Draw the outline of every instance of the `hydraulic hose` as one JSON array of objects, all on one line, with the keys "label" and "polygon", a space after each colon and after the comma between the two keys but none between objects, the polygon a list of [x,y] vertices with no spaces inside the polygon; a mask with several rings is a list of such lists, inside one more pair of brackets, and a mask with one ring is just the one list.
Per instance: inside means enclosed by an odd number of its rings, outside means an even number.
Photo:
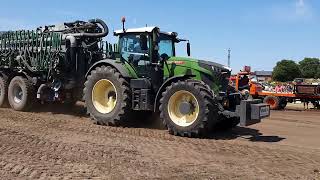
[{"label": "hydraulic hose", "polygon": [[103,32],[99,33],[95,33],[91,34],[89,33],[85,33],[85,36],[97,37],[98,38],[107,36],[109,32],[109,28],[108,27],[104,21],[100,19],[93,19],[88,21],[91,23],[98,24],[100,24],[102,26],[103,30]]},{"label": "hydraulic hose", "polygon": [[91,23],[96,24],[100,24],[102,26],[103,32],[99,33],[82,33],[70,34],[71,36],[78,37],[88,37],[99,38],[107,36],[109,32],[109,28],[108,27],[104,21],[100,19],[93,19],[88,21]]}]

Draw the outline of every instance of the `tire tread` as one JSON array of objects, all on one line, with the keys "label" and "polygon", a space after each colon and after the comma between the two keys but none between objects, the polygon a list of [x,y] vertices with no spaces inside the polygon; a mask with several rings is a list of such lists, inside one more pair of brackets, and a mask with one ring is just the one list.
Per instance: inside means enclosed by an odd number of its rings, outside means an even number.
[{"label": "tire tread", "polygon": [[95,123],[99,125],[114,126],[126,126],[129,121],[130,116],[131,112],[131,95],[130,97],[131,92],[129,86],[129,84],[118,71],[113,68],[109,66],[101,66],[93,70],[87,78],[87,81],[85,82],[84,95],[83,100],[88,101],[87,97],[88,89],[87,87],[90,83],[95,77],[105,73],[113,75],[116,80],[121,83],[121,88],[120,92],[122,93],[119,95],[123,97],[123,101],[121,103],[120,109],[117,115],[111,119],[105,120],[107,119],[98,119],[96,115],[87,108],[87,114],[89,114],[91,118]]},{"label": "tire tread", "polygon": [[[212,128],[218,121],[217,114],[218,116],[218,110],[216,101],[214,97],[214,93],[211,91],[210,87],[203,82],[189,79],[184,81],[179,81],[171,83],[171,85],[167,86],[160,99],[160,104],[159,108],[160,112],[160,118],[162,121],[164,125],[168,130],[170,134],[187,137],[197,137],[206,136]],[[203,117],[194,128],[190,131],[181,130],[171,125],[166,121],[168,121],[165,117],[164,112],[165,114],[165,107],[166,102],[164,102],[169,91],[175,86],[184,86],[186,85],[192,87],[196,90],[199,91],[201,96],[204,100],[202,103],[206,107],[204,116]]]}]

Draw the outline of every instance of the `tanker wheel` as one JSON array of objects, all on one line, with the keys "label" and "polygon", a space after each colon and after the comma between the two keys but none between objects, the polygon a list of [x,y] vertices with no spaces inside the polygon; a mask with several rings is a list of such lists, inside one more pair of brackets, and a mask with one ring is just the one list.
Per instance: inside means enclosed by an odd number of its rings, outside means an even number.
[{"label": "tanker wheel", "polygon": [[98,67],[94,70],[91,73],[88,77],[86,83],[85,81],[84,96],[85,104],[88,112],[93,120],[98,124],[103,125],[111,125],[113,126],[124,125],[127,123],[130,116],[131,108],[131,92],[127,81],[123,78],[119,72],[112,68],[108,66],[101,66],[103,67]]},{"label": "tanker wheel", "polygon": [[8,105],[8,81],[4,78],[0,76],[0,107],[7,107]]},{"label": "tanker wheel", "polygon": [[217,122],[218,114],[218,109],[212,95],[205,84],[194,81],[179,81],[173,83],[169,86],[166,89],[162,94],[162,98],[160,100],[160,118],[171,134],[182,136],[194,137],[207,135],[208,131],[212,128],[212,123]]},{"label": "tanker wheel", "polygon": [[271,109],[273,110],[277,110],[281,107],[279,106],[280,104],[280,99],[278,97],[272,96],[268,96],[264,98],[264,103],[269,104]]},{"label": "tanker wheel", "polygon": [[20,76],[15,76],[11,81],[9,85],[8,92],[8,97],[9,103],[12,108],[13,109],[17,111],[27,111],[31,109],[34,104],[36,100],[36,95],[34,87],[32,84],[29,80],[25,78]]}]

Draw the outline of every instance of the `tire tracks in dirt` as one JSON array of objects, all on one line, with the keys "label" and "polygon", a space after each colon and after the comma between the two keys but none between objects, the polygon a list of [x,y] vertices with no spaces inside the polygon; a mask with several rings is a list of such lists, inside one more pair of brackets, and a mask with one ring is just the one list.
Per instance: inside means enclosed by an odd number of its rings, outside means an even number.
[{"label": "tire tracks in dirt", "polygon": [[[107,127],[94,125],[83,119],[66,116],[26,113],[10,113],[1,118],[0,123],[4,125],[3,129],[0,129],[0,141],[9,140],[16,143],[13,146],[9,141],[6,145],[9,149],[0,150],[0,156],[3,151],[5,156],[22,153],[24,161],[32,161],[35,163],[42,163],[53,159],[53,165],[69,163],[71,157],[77,156],[77,161],[90,164],[89,161],[103,161],[104,158],[117,166],[120,165],[128,170],[127,174],[135,174],[135,177],[164,177],[159,173],[151,174],[147,172],[143,172],[142,168],[133,168],[129,166],[136,165],[139,167],[144,167],[148,166],[150,172],[157,172],[158,169],[162,172],[169,171],[167,167],[159,168],[159,165],[167,165],[172,167],[172,171],[178,171],[178,165],[184,165],[188,168],[192,169],[196,166],[208,171],[220,169],[214,166],[224,164],[224,168],[230,168],[234,171],[231,176],[238,173],[243,176],[246,176],[245,171],[251,171],[258,172],[266,177],[277,178],[294,178],[301,177],[301,174],[309,174],[311,169],[319,167],[319,155],[313,155],[309,153],[302,153],[255,146],[250,146],[239,143],[224,141],[218,141],[207,139],[190,139],[171,136],[164,131],[145,129]],[[73,138],[68,136],[73,136],[77,135],[85,140],[72,143],[65,143],[59,142],[60,140],[70,142]],[[49,175],[54,175],[61,176],[63,175],[55,172],[49,171]],[[109,152],[102,149],[109,145],[116,146],[117,148],[108,147]],[[176,165],[172,165],[176,159],[184,159]],[[40,154],[35,153],[33,149],[43,149]],[[287,168],[283,168],[283,164],[297,171],[294,172]],[[70,163],[70,171],[77,169]],[[200,170],[199,174],[208,175]],[[20,144],[19,149],[14,149],[18,144]],[[60,161],[53,158],[62,157]],[[10,165],[6,169],[11,172]],[[310,177],[306,175],[307,178],[315,177],[311,174]],[[238,169],[239,163],[243,167]],[[238,159],[238,164],[233,160]],[[100,172],[94,172],[97,174],[103,174]],[[57,170],[63,167],[56,167]],[[118,166],[115,170],[120,170]],[[123,143],[129,146],[122,145]]]}]

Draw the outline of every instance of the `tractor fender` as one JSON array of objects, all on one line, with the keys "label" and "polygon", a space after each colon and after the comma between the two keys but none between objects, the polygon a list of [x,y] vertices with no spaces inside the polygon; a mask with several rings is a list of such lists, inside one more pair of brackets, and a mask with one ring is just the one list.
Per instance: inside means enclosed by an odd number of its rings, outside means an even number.
[{"label": "tractor fender", "polygon": [[93,69],[99,66],[104,65],[110,66],[114,68],[125,78],[129,78],[131,77],[128,72],[126,68],[125,68],[123,64],[115,62],[115,60],[107,59],[103,59],[105,60],[101,60],[95,63],[90,67],[85,76],[86,77],[88,76]]},{"label": "tractor fender", "polygon": [[180,80],[184,80],[188,79],[192,77],[194,77],[194,75],[180,75],[172,77],[171,77],[166,80],[161,86],[157,92],[154,103],[154,112],[157,112],[157,108],[159,104],[159,100],[161,96],[161,94],[165,89],[165,88],[173,82]]}]

